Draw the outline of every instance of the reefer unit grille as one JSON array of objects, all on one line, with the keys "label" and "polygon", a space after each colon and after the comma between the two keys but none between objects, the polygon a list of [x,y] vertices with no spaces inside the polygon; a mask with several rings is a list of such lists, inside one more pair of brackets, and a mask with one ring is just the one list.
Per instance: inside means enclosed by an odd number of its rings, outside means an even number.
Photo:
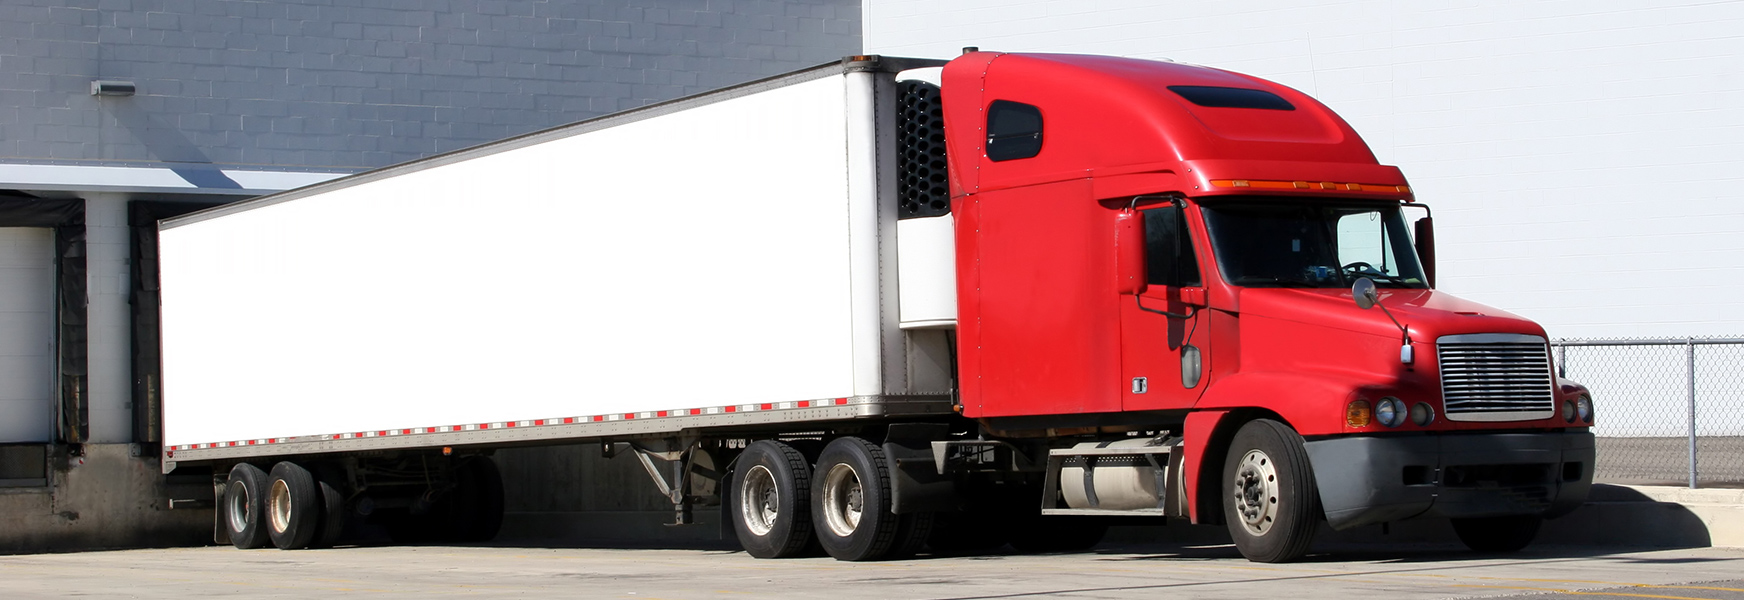
[{"label": "reefer unit grille", "polygon": [[1554,383],[1548,345],[1543,337],[1515,334],[1470,334],[1440,337],[1437,342],[1445,415],[1453,421],[1517,421],[1547,418],[1555,412]]}]

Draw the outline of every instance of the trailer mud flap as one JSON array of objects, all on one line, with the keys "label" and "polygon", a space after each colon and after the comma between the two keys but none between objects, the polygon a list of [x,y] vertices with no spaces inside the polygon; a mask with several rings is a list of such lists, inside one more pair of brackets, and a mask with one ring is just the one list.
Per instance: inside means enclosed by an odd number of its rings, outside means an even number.
[{"label": "trailer mud flap", "polygon": [[891,426],[883,450],[889,462],[892,492],[892,513],[899,514],[950,511],[959,510],[959,498],[953,478],[940,473],[935,464],[931,441],[944,439],[948,434],[948,427],[942,424],[900,424]]}]

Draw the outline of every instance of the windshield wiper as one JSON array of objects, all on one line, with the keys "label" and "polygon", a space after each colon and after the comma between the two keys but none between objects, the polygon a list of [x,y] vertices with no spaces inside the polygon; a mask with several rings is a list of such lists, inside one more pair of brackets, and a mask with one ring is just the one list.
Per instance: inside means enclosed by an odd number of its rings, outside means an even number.
[{"label": "windshield wiper", "polygon": [[1231,283],[1239,285],[1271,284],[1275,287],[1320,287],[1310,282],[1292,279],[1285,279],[1277,277],[1267,276],[1250,276],[1236,277]]}]

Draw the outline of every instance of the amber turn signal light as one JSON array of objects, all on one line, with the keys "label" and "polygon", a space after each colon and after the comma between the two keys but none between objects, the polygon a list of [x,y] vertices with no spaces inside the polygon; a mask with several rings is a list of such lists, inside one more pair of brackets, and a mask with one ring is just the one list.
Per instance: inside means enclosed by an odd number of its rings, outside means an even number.
[{"label": "amber turn signal light", "polygon": [[1365,400],[1357,400],[1350,403],[1347,407],[1346,417],[1347,425],[1353,428],[1361,428],[1366,427],[1372,422],[1373,416],[1372,408],[1369,402]]}]

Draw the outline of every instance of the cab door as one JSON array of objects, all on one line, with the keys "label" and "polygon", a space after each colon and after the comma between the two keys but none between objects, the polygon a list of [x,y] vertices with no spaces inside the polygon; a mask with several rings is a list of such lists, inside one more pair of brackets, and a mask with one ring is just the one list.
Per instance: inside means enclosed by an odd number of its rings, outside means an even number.
[{"label": "cab door", "polygon": [[1140,294],[1123,296],[1121,310],[1121,348],[1124,379],[1123,410],[1189,409],[1205,388],[1204,376],[1210,372],[1210,334],[1208,322],[1210,315],[1199,310],[1205,303],[1205,289],[1184,207],[1179,202],[1153,206],[1139,211],[1144,226],[1146,289]]}]

